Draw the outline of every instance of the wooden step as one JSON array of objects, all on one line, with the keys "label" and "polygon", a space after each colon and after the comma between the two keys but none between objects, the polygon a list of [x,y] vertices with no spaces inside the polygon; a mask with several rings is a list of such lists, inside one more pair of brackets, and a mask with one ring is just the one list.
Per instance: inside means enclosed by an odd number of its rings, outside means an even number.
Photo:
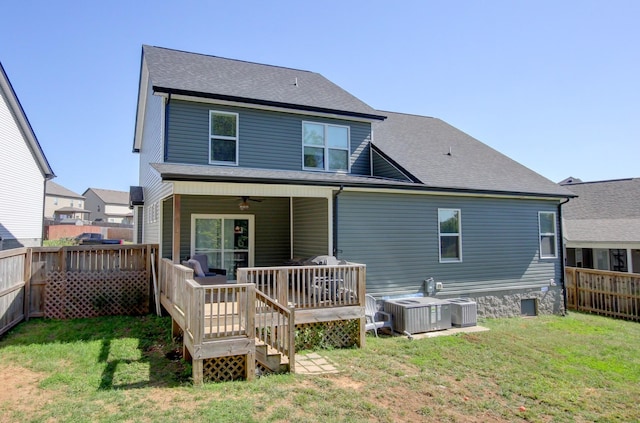
[{"label": "wooden step", "polygon": [[276,351],[276,350],[258,340],[256,340],[255,352],[256,362],[260,364],[270,372],[277,373],[285,373],[289,371],[289,366],[288,357],[284,356]]}]

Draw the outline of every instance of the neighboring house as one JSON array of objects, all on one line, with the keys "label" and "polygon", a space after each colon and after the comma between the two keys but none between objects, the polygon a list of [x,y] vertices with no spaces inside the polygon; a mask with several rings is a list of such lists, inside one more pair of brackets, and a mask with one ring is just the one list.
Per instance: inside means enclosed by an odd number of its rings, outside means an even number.
[{"label": "neighboring house", "polygon": [[45,181],[55,177],[4,69],[0,62],[0,250],[21,247],[41,246],[42,242]]},{"label": "neighboring house", "polygon": [[83,194],[85,197],[85,208],[91,212],[91,219],[101,221],[112,223],[129,224],[133,224],[133,213],[129,207],[129,193],[124,191],[120,191],[104,189],[88,188]]},{"label": "neighboring house", "polygon": [[[497,316],[558,312],[563,310],[560,214],[560,203],[574,194],[438,119],[376,110],[316,73],[143,45],[133,151],[140,154],[140,187],[131,187],[138,242],[159,243],[162,256],[177,261],[195,253],[207,253],[212,267],[224,267],[232,280],[238,266],[276,266],[322,253],[367,265],[367,291],[377,297],[423,294],[441,297],[472,297],[478,301],[480,315]],[[424,282],[432,276],[437,284]]]},{"label": "neighboring house", "polygon": [[574,178],[569,178],[559,183],[579,196],[563,206],[564,239],[566,251],[567,266],[635,273],[640,273],[640,178],[636,178],[590,182],[584,182]]},{"label": "neighboring house", "polygon": [[45,202],[44,217],[58,222],[68,220],[90,220],[89,211],[84,209],[84,205],[85,197],[70,190],[52,181],[47,181],[45,192]]}]

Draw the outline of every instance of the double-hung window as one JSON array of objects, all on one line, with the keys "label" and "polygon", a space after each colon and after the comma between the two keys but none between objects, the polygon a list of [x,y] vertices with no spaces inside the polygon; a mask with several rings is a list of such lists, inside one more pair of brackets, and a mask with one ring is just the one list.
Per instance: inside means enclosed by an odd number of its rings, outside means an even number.
[{"label": "double-hung window", "polygon": [[461,211],[458,209],[438,209],[438,214],[439,254],[440,262],[462,262],[461,217]]},{"label": "double-hung window", "polygon": [[539,230],[540,252],[540,258],[557,258],[556,225],[556,212],[538,212],[539,222]]},{"label": "double-hung window", "polygon": [[350,135],[348,126],[344,126],[312,122],[303,122],[303,168],[306,170],[314,170],[338,172],[349,172],[349,139]]},{"label": "double-hung window", "polygon": [[210,111],[210,127],[209,132],[210,136],[209,161],[212,164],[223,164],[238,165],[238,114],[229,112],[215,111]]}]

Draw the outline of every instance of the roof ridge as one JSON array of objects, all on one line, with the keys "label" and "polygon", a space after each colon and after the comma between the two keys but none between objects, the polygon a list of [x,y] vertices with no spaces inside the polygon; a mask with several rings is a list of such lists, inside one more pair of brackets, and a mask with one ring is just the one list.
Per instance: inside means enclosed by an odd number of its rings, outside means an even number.
[{"label": "roof ridge", "polygon": [[268,67],[291,70],[294,71],[303,72],[321,75],[319,73],[307,70],[289,67],[251,61],[247,60],[237,59],[210,54],[198,53],[189,51],[158,46],[150,45],[143,44],[143,47],[148,47],[160,49],[167,50],[175,52],[207,57],[237,62]]},{"label": "roof ridge", "polygon": [[387,110],[376,109],[377,112],[384,113],[391,113],[399,115],[413,116],[418,117],[427,118],[431,119],[442,120],[442,119],[432,116],[422,115],[419,114],[402,112]]},{"label": "roof ridge", "polygon": [[562,184],[565,186],[586,185],[589,184],[598,184],[603,183],[618,182],[629,181],[640,180],[640,178],[636,177],[629,177],[631,178],[610,179],[610,180],[591,181],[573,182],[575,183]]}]

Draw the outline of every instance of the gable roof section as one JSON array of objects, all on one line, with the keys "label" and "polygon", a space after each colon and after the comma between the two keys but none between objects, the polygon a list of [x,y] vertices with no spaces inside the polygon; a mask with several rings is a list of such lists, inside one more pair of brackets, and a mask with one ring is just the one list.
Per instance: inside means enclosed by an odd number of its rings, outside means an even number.
[{"label": "gable roof section", "polygon": [[50,180],[47,180],[45,188],[45,194],[50,196],[65,197],[81,199],[84,199],[85,197],[70,190],[61,185],[58,184]]},{"label": "gable roof section", "polygon": [[385,111],[386,121],[374,123],[373,130],[374,135],[373,144],[419,182],[429,187],[476,191],[485,191],[515,195],[534,195],[563,198],[574,196],[569,190],[556,184],[445,122],[437,118],[389,112]]},{"label": "gable roof section", "polygon": [[563,215],[565,227],[565,238],[570,241],[579,242],[631,242],[640,243],[640,178],[567,184],[564,185],[579,196],[563,206]]},{"label": "gable roof section", "polygon": [[91,191],[101,200],[106,204],[124,205],[129,206],[129,192],[104,189],[89,188],[82,194],[86,196],[87,192]]},{"label": "gable roof section", "polygon": [[3,95],[7,100],[10,109],[15,118],[17,123],[32,154],[45,179],[53,179],[55,175],[48,162],[31,126],[19,100],[15,92],[1,63],[0,64],[0,89]]},{"label": "gable roof section", "polygon": [[317,73],[301,70],[230,59],[151,46],[143,45],[143,58],[149,72],[149,79],[154,91],[203,97],[214,99],[326,113],[370,119],[384,119],[384,116],[357,98]]}]

